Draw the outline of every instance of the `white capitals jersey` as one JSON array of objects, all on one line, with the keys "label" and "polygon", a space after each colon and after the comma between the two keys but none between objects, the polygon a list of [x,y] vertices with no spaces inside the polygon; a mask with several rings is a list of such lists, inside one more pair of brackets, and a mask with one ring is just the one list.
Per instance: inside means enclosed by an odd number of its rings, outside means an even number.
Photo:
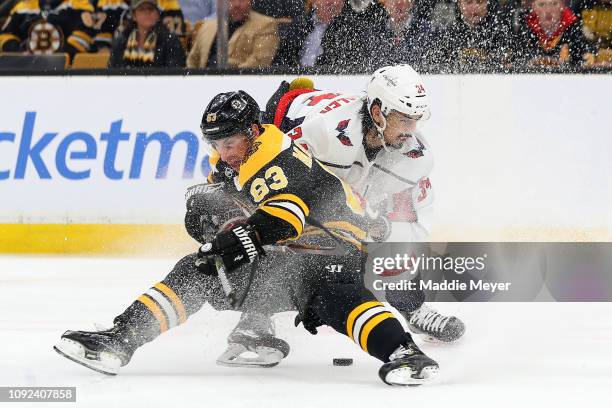
[{"label": "white capitals jersey", "polygon": [[397,233],[393,233],[391,238],[398,241],[419,241],[428,239],[430,229],[433,197],[433,193],[429,175],[433,166],[433,157],[428,144],[423,136],[419,133],[414,134],[401,148],[390,153],[382,149],[369,157],[364,146],[364,138],[362,117],[360,112],[366,99],[365,95],[348,95],[323,91],[315,91],[298,95],[291,104],[285,115],[285,122],[296,127],[286,132],[292,139],[308,148],[316,158],[338,176],[350,184],[356,192],[366,200],[370,208],[381,208],[390,220],[404,223]]}]

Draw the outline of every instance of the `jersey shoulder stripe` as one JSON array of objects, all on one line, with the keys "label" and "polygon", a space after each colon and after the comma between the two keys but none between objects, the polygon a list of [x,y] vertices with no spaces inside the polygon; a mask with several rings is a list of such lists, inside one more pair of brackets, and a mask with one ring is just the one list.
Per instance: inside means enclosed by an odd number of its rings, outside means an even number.
[{"label": "jersey shoulder stripe", "polygon": [[295,239],[301,235],[305,224],[304,220],[299,217],[299,215],[289,209],[273,205],[265,205],[260,208],[261,210],[274,217],[282,220],[290,224],[293,229],[294,233],[289,239]]},{"label": "jersey shoulder stripe", "polygon": [[238,179],[239,186],[244,186],[249,180],[283,151],[290,147],[292,142],[290,138],[282,133],[278,128],[273,125],[263,125],[265,131],[253,141],[252,151],[246,161],[241,164]]},{"label": "jersey shoulder stripe", "polygon": [[57,9],[71,9],[79,11],[84,11],[93,12],[94,8],[88,0],[64,0]]},{"label": "jersey shoulder stripe", "polygon": [[283,194],[279,194],[272,197],[263,202],[262,205],[272,201],[289,201],[293,202],[298,205],[298,206],[307,217],[310,213],[310,209],[302,199],[294,194],[285,193]]},{"label": "jersey shoulder stripe", "polygon": [[299,237],[302,233],[306,224],[306,218],[310,214],[310,209],[302,199],[294,194],[285,193],[283,194],[279,194],[263,202],[258,208],[263,211],[290,224],[293,228],[295,233],[292,239]]},{"label": "jersey shoulder stripe", "polygon": [[11,14],[15,13],[16,14],[36,14],[40,13],[40,8],[38,0],[22,0],[15,5],[11,11]]},{"label": "jersey shoulder stripe", "polygon": [[181,8],[178,0],[158,0],[158,5],[161,9],[163,11],[168,11],[181,10]]},{"label": "jersey shoulder stripe", "polygon": [[127,4],[125,0],[98,0],[96,4],[97,9],[108,10],[125,9],[129,9],[129,5]]},{"label": "jersey shoulder stripe", "polygon": [[210,154],[209,157],[209,163],[211,167],[212,168],[216,168],[216,166],[220,159],[220,156],[218,152],[214,149],[212,149]]}]

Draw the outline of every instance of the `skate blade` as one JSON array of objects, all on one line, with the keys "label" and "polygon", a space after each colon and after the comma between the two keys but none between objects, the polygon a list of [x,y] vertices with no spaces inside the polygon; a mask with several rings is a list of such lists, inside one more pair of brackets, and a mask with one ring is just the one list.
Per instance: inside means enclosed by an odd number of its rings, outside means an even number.
[{"label": "skate blade", "polygon": [[460,337],[454,340],[449,341],[441,340],[426,334],[422,334],[418,336],[423,340],[423,341],[431,344],[442,345],[451,345],[459,343],[463,337],[463,336]]},{"label": "skate blade", "polygon": [[[263,346],[257,347],[253,350],[248,349],[242,345],[238,344],[230,344],[229,348],[215,361],[219,365],[229,367],[263,368],[269,368],[278,365],[283,358],[283,354],[279,350]],[[242,354],[249,351],[257,354],[257,357],[248,357],[242,356]]]},{"label": "skate blade", "polygon": [[453,340],[444,340],[434,337],[431,335],[421,331],[408,324],[408,328],[411,334],[416,335],[420,339],[427,343],[439,345],[450,345],[458,343],[463,339],[465,332],[466,331],[462,332],[460,336]]},{"label": "skate blade", "polygon": [[408,367],[399,367],[389,372],[385,378],[386,382],[391,385],[398,386],[418,386],[429,382],[437,375],[439,370],[438,366],[429,366],[423,368],[419,374],[415,369]]},{"label": "skate blade", "polygon": [[87,349],[77,342],[63,338],[60,342],[53,347],[56,352],[66,358],[74,362],[97,372],[107,375],[117,375],[118,371],[121,366],[121,360],[109,353],[103,352],[98,354],[100,360],[93,360],[85,357]]}]

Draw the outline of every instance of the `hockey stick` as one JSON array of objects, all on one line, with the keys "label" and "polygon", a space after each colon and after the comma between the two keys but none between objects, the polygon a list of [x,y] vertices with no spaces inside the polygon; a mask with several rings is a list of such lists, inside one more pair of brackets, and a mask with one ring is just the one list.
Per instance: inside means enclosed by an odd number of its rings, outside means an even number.
[{"label": "hockey stick", "polygon": [[215,262],[217,270],[218,277],[220,281],[222,287],[231,306],[235,309],[236,298],[235,293],[227,277],[223,263],[221,257],[217,256],[215,258]]},{"label": "hockey stick", "polygon": [[[216,255],[215,260],[215,265],[217,269],[217,275],[223,290],[233,310],[237,310],[241,307],[249,291],[252,284],[257,266],[257,259],[252,263],[250,270],[242,296],[238,299],[234,290],[227,276],[225,268],[220,257]],[[338,255],[337,247],[324,247],[315,245],[301,244],[293,244],[277,245],[268,245],[264,246],[265,251],[285,253],[296,253],[322,255]],[[323,228],[336,242],[340,242],[339,240],[323,227]]]},{"label": "hockey stick", "polygon": [[[343,255],[348,253],[348,248],[345,243],[332,234],[329,230],[314,218],[308,217],[307,219],[309,223],[321,229],[333,239],[338,245],[335,247],[322,247],[314,245],[302,244],[272,245],[265,246],[266,250],[285,253],[289,252],[294,253],[300,253],[320,255]],[[248,294],[253,281],[254,275],[257,268],[257,259],[251,266],[249,275],[247,279],[246,286],[240,299],[236,300],[235,293],[227,281],[228,290],[224,289],[232,307],[236,310],[241,307]],[[344,252],[338,252],[338,246],[344,247]],[[223,269],[223,279],[228,280]],[[219,271],[220,280],[222,275]]]},{"label": "hockey stick", "polygon": [[[333,247],[320,247],[313,245],[288,244],[286,245],[268,245],[264,247],[266,251],[285,253],[298,253],[322,255],[333,255],[337,248]],[[234,292],[229,286],[230,291],[224,289],[233,309],[237,310],[241,307],[249,292],[257,269],[257,259],[251,265],[249,275],[247,278],[246,285],[240,298],[236,300]]]}]

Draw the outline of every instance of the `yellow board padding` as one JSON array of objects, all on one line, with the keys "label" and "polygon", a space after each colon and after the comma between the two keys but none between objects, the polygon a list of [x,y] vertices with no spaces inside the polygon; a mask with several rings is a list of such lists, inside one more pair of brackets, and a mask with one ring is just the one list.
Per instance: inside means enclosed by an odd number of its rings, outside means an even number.
[{"label": "yellow board padding", "polygon": [[[197,251],[199,244],[186,233],[183,225],[176,224],[17,224],[0,224],[0,253],[37,255],[41,254],[99,256],[147,256],[168,257],[183,256]],[[443,225],[434,227],[431,238],[432,242],[605,242],[612,241],[612,231],[606,228],[564,228],[542,227],[505,229],[501,228],[484,229]],[[317,228],[308,227],[303,235],[309,235],[312,231],[321,232]],[[402,227],[400,222],[392,228],[396,231],[400,231]]]},{"label": "yellow board padding", "polygon": [[0,224],[0,253],[15,254],[92,255],[100,256],[135,255],[142,255],[164,257],[171,257],[185,255],[197,251],[199,244],[188,235],[183,225],[165,224]]}]

